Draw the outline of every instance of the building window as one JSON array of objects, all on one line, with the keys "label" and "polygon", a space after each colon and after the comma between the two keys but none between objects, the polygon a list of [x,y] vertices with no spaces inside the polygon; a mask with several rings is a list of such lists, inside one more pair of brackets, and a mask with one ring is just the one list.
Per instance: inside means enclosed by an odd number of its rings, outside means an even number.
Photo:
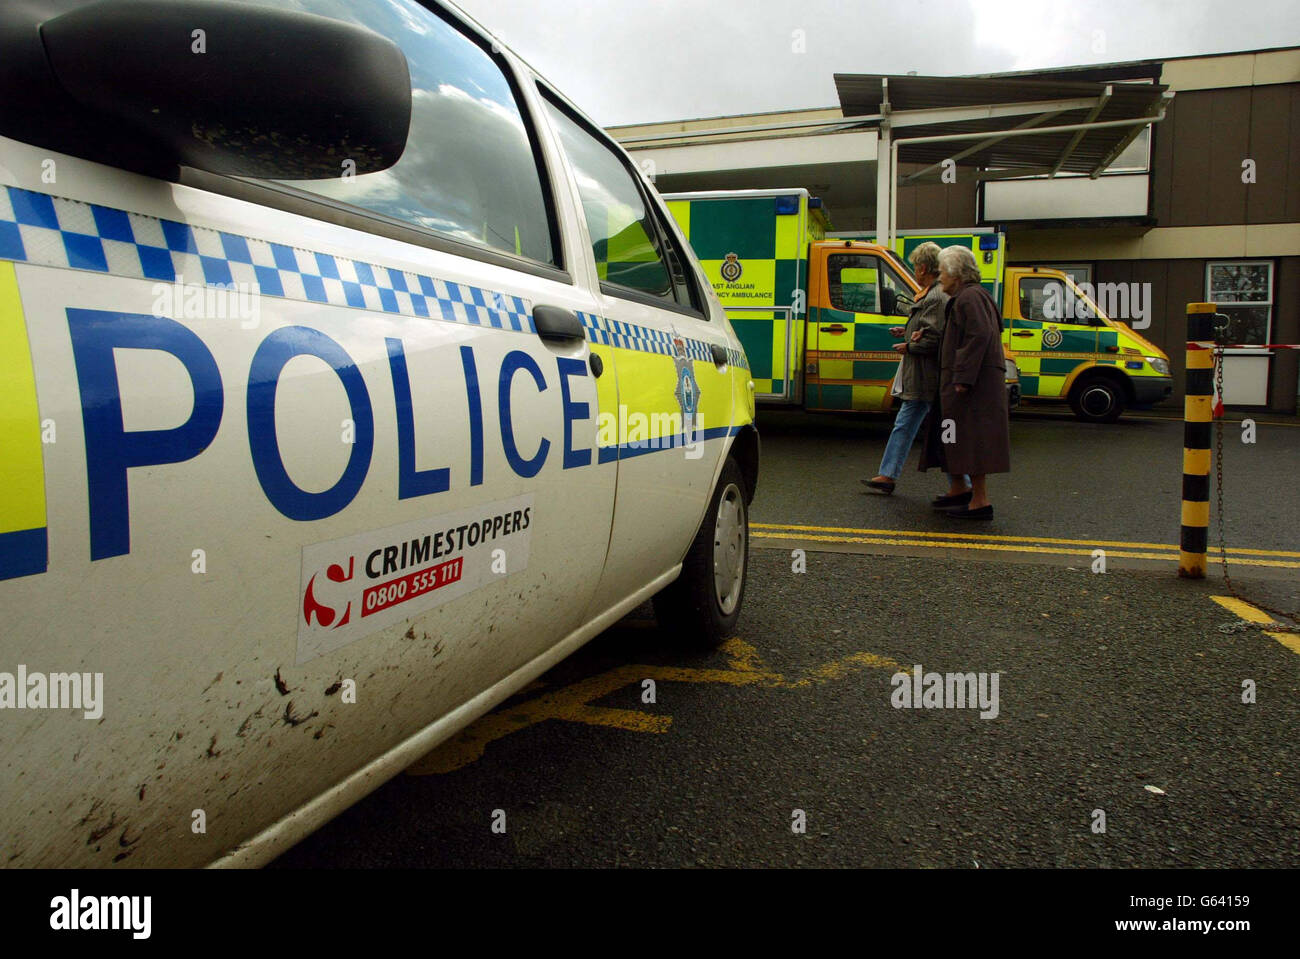
[{"label": "building window", "polygon": [[1261,345],[1269,342],[1273,301],[1273,263],[1269,261],[1216,261],[1207,263],[1206,282],[1206,301],[1216,303],[1218,312],[1226,316],[1226,338],[1229,343]]},{"label": "building window", "polygon": [[1147,125],[1137,136],[1116,158],[1106,169],[1104,173],[1145,173],[1150,172],[1151,126]]}]

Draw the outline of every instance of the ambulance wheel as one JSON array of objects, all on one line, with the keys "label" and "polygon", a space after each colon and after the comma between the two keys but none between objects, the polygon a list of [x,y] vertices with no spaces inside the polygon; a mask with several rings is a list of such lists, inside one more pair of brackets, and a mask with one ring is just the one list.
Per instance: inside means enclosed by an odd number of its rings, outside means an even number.
[{"label": "ambulance wheel", "polygon": [[748,566],[748,497],[744,475],[734,459],[727,458],[701,526],[683,561],[681,576],[653,598],[659,625],[684,645],[699,649],[713,649],[731,636],[741,609]]},{"label": "ambulance wheel", "polygon": [[1093,377],[1080,383],[1072,390],[1069,398],[1070,406],[1077,418],[1086,422],[1101,423],[1114,423],[1123,412],[1126,406],[1126,401],[1122,388],[1107,378]]}]

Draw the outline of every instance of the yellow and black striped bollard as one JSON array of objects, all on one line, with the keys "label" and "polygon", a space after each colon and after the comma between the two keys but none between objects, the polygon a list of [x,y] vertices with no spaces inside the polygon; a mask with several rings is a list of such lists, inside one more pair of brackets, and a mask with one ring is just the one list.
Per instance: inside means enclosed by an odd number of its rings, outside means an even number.
[{"label": "yellow and black striped bollard", "polygon": [[1218,306],[1213,303],[1188,303],[1186,313],[1187,327],[1183,470],[1179,576],[1200,579],[1206,576],[1209,514],[1209,487],[1214,361],[1213,325]]}]

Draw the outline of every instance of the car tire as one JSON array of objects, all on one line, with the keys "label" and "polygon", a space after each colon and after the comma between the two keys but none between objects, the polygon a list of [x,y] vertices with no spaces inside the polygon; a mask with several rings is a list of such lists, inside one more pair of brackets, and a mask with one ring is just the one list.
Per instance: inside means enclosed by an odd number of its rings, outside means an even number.
[{"label": "car tire", "polygon": [[1114,423],[1126,409],[1126,400],[1122,387],[1107,378],[1093,377],[1078,384],[1071,392],[1069,399],[1070,406],[1076,417],[1085,422],[1100,423]]},{"label": "car tire", "polygon": [[729,457],[724,465],[699,530],[683,561],[680,577],[654,597],[654,606],[659,625],[684,646],[696,649],[713,649],[732,635],[741,610],[748,567],[748,491],[742,471],[734,459]]}]

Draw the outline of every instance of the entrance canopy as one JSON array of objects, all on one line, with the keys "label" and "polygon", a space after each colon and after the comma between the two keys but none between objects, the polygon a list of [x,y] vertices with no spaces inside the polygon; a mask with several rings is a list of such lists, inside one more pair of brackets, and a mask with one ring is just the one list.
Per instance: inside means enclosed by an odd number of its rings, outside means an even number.
[{"label": "entrance canopy", "polygon": [[[897,186],[925,179],[941,179],[958,165],[976,168],[977,181],[1044,175],[1053,178],[1063,172],[1099,176],[1150,123],[1161,121],[1171,95],[1163,85],[1131,75],[1098,80],[1105,68],[1089,68],[1082,71],[952,78],[938,77],[836,74],[835,78],[844,120],[859,118],[877,127],[877,234],[892,240],[896,227]],[[923,164],[922,168],[899,181],[899,163]]]},{"label": "entrance canopy", "polygon": [[[1097,179],[1151,123],[1160,121],[1173,94],[1159,82],[1160,63],[1131,63],[998,75],[955,77],[865,74],[835,74],[840,109],[781,115],[722,118],[619,129],[618,139],[660,175],[659,186],[670,191],[798,185],[836,197],[832,210],[874,203],[877,236],[890,241],[897,230],[897,188],[919,182],[953,182],[952,170],[960,166],[962,183],[1041,177],[996,187],[1031,192],[1051,209],[1097,210],[1096,216],[1145,214],[1147,203],[1146,175]],[[1045,194],[1038,188],[1050,180],[1058,184]],[[1118,204],[1113,197],[1122,188],[1127,199]]]}]

